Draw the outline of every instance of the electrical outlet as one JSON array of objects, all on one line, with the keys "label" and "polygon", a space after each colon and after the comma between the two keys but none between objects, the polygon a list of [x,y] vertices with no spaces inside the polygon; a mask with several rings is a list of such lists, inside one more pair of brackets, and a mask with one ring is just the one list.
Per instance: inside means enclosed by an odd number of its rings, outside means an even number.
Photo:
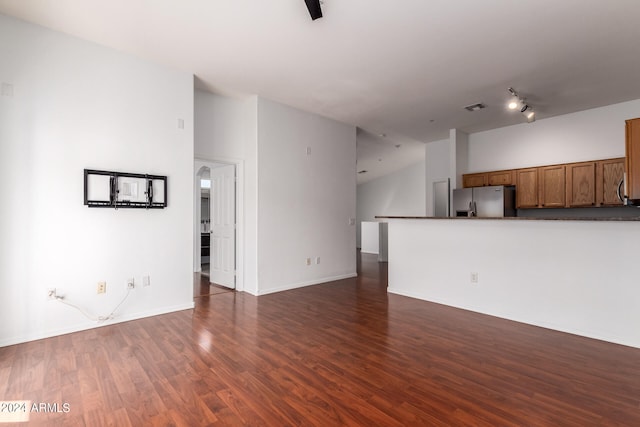
[{"label": "electrical outlet", "polygon": [[144,276],[142,278],[143,287],[147,287],[150,286],[150,276],[148,275]]},{"label": "electrical outlet", "polygon": [[306,258],[306,265],[309,266],[311,265],[311,258]]},{"label": "electrical outlet", "polygon": [[100,294],[106,293],[106,282],[104,281],[100,281],[97,285],[97,293]]},{"label": "electrical outlet", "polygon": [[14,93],[14,88],[13,84],[2,82],[0,88],[0,92],[1,96],[12,97],[13,97]]},{"label": "electrical outlet", "polygon": [[471,283],[478,283],[478,273],[476,272],[472,272],[471,275],[470,279]]},{"label": "electrical outlet", "polygon": [[320,264],[320,258],[319,256],[315,258],[315,264]]},{"label": "electrical outlet", "polygon": [[126,285],[127,289],[134,289],[135,287],[135,283],[134,278],[128,278],[127,281]]},{"label": "electrical outlet", "polygon": [[57,295],[57,291],[56,288],[48,288],[47,291],[47,298],[51,300],[56,299]]}]

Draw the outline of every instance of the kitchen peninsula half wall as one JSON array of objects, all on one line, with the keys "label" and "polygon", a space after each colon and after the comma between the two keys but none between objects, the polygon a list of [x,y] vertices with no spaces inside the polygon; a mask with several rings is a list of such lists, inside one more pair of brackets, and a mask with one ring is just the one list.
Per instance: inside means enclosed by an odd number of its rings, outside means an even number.
[{"label": "kitchen peninsula half wall", "polygon": [[637,243],[640,239],[640,221],[636,218],[581,219],[529,219],[525,218],[491,219],[487,218],[379,217],[388,223],[389,267],[388,292],[421,299],[542,327],[640,348],[640,309],[640,288],[637,276],[629,273],[629,267],[637,263]]}]

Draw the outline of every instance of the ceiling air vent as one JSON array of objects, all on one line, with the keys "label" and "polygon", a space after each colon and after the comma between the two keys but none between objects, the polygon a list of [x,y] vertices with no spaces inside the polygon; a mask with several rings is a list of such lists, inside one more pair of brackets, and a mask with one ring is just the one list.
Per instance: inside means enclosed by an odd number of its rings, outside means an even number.
[{"label": "ceiling air vent", "polygon": [[466,106],[464,108],[469,111],[477,111],[486,108],[486,105],[482,103],[476,103],[478,104],[474,104]]}]

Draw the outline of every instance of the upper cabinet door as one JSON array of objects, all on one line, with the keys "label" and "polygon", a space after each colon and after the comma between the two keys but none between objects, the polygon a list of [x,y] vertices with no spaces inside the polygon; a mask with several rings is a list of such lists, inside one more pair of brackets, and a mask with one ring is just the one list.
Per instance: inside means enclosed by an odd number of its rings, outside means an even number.
[{"label": "upper cabinet door", "polygon": [[595,162],[585,162],[566,165],[567,195],[567,206],[572,207],[588,207],[596,205],[596,166]]},{"label": "upper cabinet door", "polygon": [[500,186],[515,185],[515,170],[507,170],[505,171],[497,171],[488,173],[488,186]]},{"label": "upper cabinet door", "polygon": [[488,178],[487,180],[488,174],[486,173],[476,173],[472,174],[467,174],[463,175],[463,188],[480,187],[488,185]]},{"label": "upper cabinet door", "polygon": [[540,175],[540,202],[541,206],[546,208],[553,207],[565,207],[565,195],[566,191],[565,184],[565,176],[566,172],[565,165],[556,165],[556,166],[539,167]]},{"label": "upper cabinet door", "polygon": [[538,168],[529,168],[527,169],[520,169],[516,170],[516,208],[534,208],[538,207]]}]

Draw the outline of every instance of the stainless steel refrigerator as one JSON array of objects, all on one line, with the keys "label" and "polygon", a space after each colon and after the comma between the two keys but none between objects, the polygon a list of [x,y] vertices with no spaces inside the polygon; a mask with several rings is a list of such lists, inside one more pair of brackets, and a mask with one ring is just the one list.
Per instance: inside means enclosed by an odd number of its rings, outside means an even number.
[{"label": "stainless steel refrigerator", "polygon": [[451,216],[467,216],[490,217],[512,217],[516,216],[515,201],[515,186],[489,186],[487,187],[481,187],[458,189],[453,189],[452,211]]}]

